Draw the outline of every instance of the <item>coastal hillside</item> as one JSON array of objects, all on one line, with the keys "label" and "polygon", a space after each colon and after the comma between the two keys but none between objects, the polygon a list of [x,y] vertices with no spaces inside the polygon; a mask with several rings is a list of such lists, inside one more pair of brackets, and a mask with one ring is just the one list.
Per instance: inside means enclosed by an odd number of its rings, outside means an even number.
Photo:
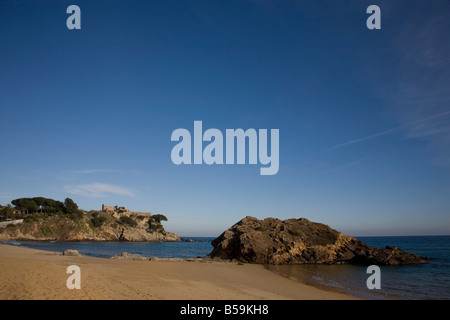
[{"label": "coastal hillside", "polygon": [[305,218],[282,220],[274,218],[269,218],[262,220],[252,217],[246,217],[228,229],[212,242],[214,249],[210,254],[210,258],[232,259],[248,263],[287,264],[338,264],[347,263],[368,265],[372,264],[381,265],[401,265],[426,263],[426,258],[406,252],[396,247],[390,246],[383,248],[370,247],[357,239],[339,232],[324,224],[312,222]]},{"label": "coastal hillside", "polygon": [[128,211],[124,214],[106,211],[88,211],[79,210],[77,205],[69,198],[62,202],[44,198],[22,198],[11,201],[16,207],[9,206],[0,208],[0,218],[5,221],[0,223],[0,241],[11,240],[29,240],[46,241],[50,240],[67,241],[166,241],[181,241],[177,234],[165,231],[161,221],[168,221],[164,215],[141,214]]},{"label": "coastal hillside", "polygon": [[61,215],[51,216],[25,218],[23,222],[18,224],[10,224],[0,228],[0,241],[11,240],[37,240],[41,241],[46,240],[71,241],[180,241],[180,239],[176,234],[165,231],[156,224],[150,227],[151,222],[149,217],[131,216],[127,219],[117,219],[107,214],[100,212],[88,212],[78,219],[72,219]]}]

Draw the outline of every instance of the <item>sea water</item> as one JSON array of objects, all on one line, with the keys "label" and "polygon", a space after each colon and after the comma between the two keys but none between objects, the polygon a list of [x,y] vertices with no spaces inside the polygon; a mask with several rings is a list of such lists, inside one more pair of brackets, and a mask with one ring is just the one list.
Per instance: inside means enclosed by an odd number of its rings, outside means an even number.
[{"label": "sea water", "polygon": [[446,300],[450,299],[450,236],[406,236],[402,237],[357,237],[369,246],[384,248],[387,245],[392,245],[408,252],[431,258],[426,264],[402,266],[379,266],[381,271],[381,289],[367,289],[366,281],[371,274],[367,274],[367,266],[347,265],[297,265],[267,266],[267,268],[282,275],[297,279],[303,282],[347,293],[359,298],[368,299],[411,299],[429,300],[433,299]]},{"label": "sea water", "polygon": [[[411,236],[406,237],[357,237],[367,245],[382,248],[388,245],[396,246],[408,252],[431,258],[426,264],[407,266],[380,266],[381,272],[381,289],[369,290],[366,285],[367,278],[371,275],[366,273],[367,266],[343,265],[297,265],[267,266],[268,269],[285,276],[310,284],[347,293],[359,298],[370,299],[450,299],[450,236]],[[78,250],[83,255],[106,258],[125,252],[137,254],[147,257],[180,258],[203,257],[207,255],[212,251],[211,238],[201,237],[184,237],[194,240],[193,242],[67,242],[5,241],[4,243],[43,250],[62,252],[68,249]]]},{"label": "sea water", "polygon": [[2,243],[22,246],[34,249],[58,252],[62,252],[68,249],[76,250],[83,255],[104,258],[108,258],[126,252],[132,254],[138,254],[145,257],[176,258],[184,258],[203,257],[209,254],[213,248],[210,241],[215,238],[203,237],[185,237],[193,242],[184,241],[170,242],[102,242],[86,241],[74,242],[52,241],[5,241]]}]

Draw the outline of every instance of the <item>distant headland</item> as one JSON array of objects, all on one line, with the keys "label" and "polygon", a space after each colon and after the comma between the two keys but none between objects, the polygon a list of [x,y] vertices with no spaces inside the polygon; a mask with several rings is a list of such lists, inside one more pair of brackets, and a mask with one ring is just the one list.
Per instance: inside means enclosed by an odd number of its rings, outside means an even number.
[{"label": "distant headland", "polygon": [[47,240],[72,241],[181,241],[177,234],[165,231],[161,221],[168,221],[166,216],[149,212],[135,212],[123,207],[102,205],[101,210],[80,210],[75,202],[67,197],[64,202],[42,197],[33,198],[21,198],[13,200],[6,206],[0,206],[0,240],[34,240],[38,241]]}]

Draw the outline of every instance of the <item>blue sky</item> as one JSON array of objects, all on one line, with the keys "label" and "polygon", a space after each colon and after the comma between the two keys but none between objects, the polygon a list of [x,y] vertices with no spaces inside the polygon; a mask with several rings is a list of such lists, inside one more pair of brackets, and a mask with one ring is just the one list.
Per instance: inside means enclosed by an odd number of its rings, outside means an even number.
[{"label": "blue sky", "polygon": [[[18,1],[2,0],[0,4],[0,103],[1,118],[0,203],[5,205],[15,198],[41,196],[62,200],[70,196],[83,210],[100,209],[102,204],[124,206],[132,210],[165,214],[169,218],[165,229],[183,235],[216,236],[245,216],[288,218],[306,217],[352,235],[385,235],[450,234],[450,55],[448,1],[244,1]],[[276,176],[260,176],[259,165],[174,165],[171,160],[171,133],[178,128],[192,129],[195,120],[202,120],[204,129],[280,129],[280,169]],[[381,7],[382,30],[368,30],[366,9],[371,3]],[[81,8],[81,30],[68,30],[66,9],[73,3]]]}]

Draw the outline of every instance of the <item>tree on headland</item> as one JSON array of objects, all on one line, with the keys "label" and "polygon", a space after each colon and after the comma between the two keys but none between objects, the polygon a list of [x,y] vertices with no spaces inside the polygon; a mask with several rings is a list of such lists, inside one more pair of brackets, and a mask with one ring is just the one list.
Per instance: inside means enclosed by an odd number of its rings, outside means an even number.
[{"label": "tree on headland", "polygon": [[44,211],[48,213],[60,213],[64,212],[65,208],[65,206],[63,202],[52,199],[46,198],[44,198],[44,202],[43,207],[44,205]]},{"label": "tree on headland", "polygon": [[43,210],[46,205],[46,200],[49,200],[43,197],[35,197],[30,200],[34,201],[39,208],[40,209],[40,213],[43,213]]},{"label": "tree on headland", "polygon": [[149,219],[148,223],[150,231],[159,231],[160,233],[164,233],[165,231],[164,227],[162,225],[161,221],[168,221],[167,217],[161,214],[155,214],[157,215],[152,215]]},{"label": "tree on headland", "polygon": [[30,198],[21,198],[13,200],[10,202],[18,209],[22,211],[26,211],[27,215],[28,214],[31,212],[37,212],[38,206],[35,201],[34,201]]},{"label": "tree on headland", "polygon": [[64,214],[68,215],[71,219],[76,219],[82,216],[82,211],[78,209],[77,205],[72,199],[68,198],[65,199],[64,203],[56,200],[42,197],[36,197],[32,198],[19,198],[11,201],[15,208],[27,214],[28,215],[32,213],[48,214]]},{"label": "tree on headland", "polygon": [[64,202],[65,212],[66,213],[68,214],[75,213],[78,211],[78,207],[76,203],[70,198],[66,198]]},{"label": "tree on headland", "polygon": [[1,207],[0,212],[0,217],[7,220],[14,219],[15,217],[14,208],[9,204],[5,207]]},{"label": "tree on headland", "polygon": [[161,223],[161,221],[168,221],[167,217],[161,214],[155,214],[150,217],[150,220],[154,222]]},{"label": "tree on headland", "polygon": [[81,218],[83,214],[78,208],[78,206],[72,199],[68,198],[66,198],[64,202],[64,213],[70,216],[70,218],[75,219]]},{"label": "tree on headland", "polygon": [[42,213],[60,213],[64,212],[64,208],[65,208],[64,204],[60,201],[55,200],[42,197],[35,197],[33,198],[19,198],[11,201],[17,210],[24,211],[28,214],[38,212],[38,209]]}]

